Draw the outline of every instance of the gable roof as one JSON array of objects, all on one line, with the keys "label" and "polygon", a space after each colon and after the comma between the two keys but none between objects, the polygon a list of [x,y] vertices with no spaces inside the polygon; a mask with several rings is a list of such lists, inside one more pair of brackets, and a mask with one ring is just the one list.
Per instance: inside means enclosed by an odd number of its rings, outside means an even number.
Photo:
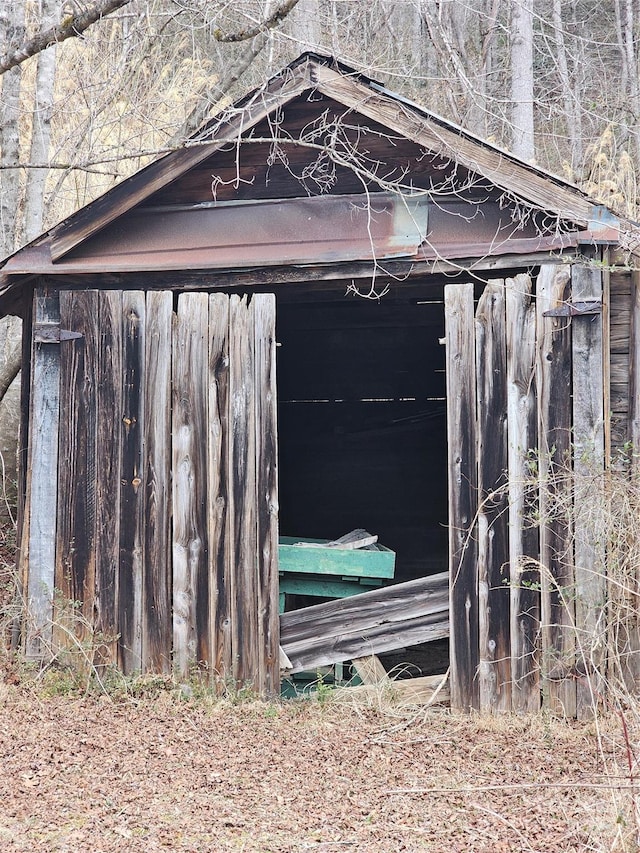
[{"label": "gable roof", "polygon": [[254,90],[210,121],[181,148],[159,158],[78,211],[6,260],[0,274],[0,285],[8,285],[8,276],[44,270],[49,265],[51,272],[62,271],[63,259],[95,235],[230,143],[245,135],[266,118],[306,93],[317,92],[358,114],[485,179],[515,202],[551,214],[561,220],[573,223],[585,242],[590,239],[608,243],[619,243],[634,252],[640,243],[632,223],[624,222],[577,187],[479,138],[452,123],[385,89],[382,85],[331,57],[306,52],[259,88]]}]

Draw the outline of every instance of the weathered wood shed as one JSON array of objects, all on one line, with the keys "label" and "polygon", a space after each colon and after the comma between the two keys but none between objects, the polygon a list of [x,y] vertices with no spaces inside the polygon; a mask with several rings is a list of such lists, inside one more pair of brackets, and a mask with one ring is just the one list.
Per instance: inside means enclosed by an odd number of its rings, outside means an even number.
[{"label": "weathered wood shed", "polygon": [[[278,535],[332,537],[364,525],[397,553],[397,580],[408,581],[450,569],[451,699],[457,708],[538,709],[544,673],[546,701],[572,715],[581,707],[578,650],[569,628],[581,629],[580,649],[597,647],[606,600],[605,582],[594,567],[600,557],[587,526],[546,510],[559,468],[603,471],[616,451],[638,441],[639,282],[626,264],[638,245],[634,229],[580,191],[386,90],[383,86],[328,57],[305,54],[257,90],[222,112],[184,147],[160,158],[5,261],[1,273],[0,309],[25,316],[19,556],[27,603],[23,637],[28,654],[39,656],[71,630],[128,672],[201,669],[269,695],[279,690]],[[75,602],[72,621],[65,624],[68,602]]]}]

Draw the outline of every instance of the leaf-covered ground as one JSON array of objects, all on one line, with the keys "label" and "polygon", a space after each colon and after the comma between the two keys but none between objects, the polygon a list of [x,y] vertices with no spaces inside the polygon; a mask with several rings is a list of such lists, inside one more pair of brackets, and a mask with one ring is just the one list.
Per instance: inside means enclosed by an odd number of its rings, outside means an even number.
[{"label": "leaf-covered ground", "polygon": [[90,851],[94,853],[165,851],[300,851],[390,853],[397,851],[492,851],[635,851],[634,778],[627,761],[634,744],[624,737],[620,716],[596,724],[568,723],[543,717],[482,719],[417,708],[377,708],[309,701],[269,705],[256,702],[229,703],[203,699],[185,701],[170,692],[143,699],[45,697],[20,686],[3,685],[0,689],[0,851]]}]

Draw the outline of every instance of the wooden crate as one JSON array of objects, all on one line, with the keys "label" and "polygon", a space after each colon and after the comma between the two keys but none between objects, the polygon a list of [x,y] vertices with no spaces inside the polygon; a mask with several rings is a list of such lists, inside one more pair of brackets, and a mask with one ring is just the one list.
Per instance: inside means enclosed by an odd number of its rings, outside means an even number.
[{"label": "wooden crate", "polygon": [[281,574],[293,573],[331,576],[335,579],[356,582],[360,579],[377,579],[381,580],[393,578],[395,566],[395,552],[379,544],[367,549],[346,550],[335,548],[316,547],[312,548],[299,547],[294,543],[305,542],[321,545],[330,540],[280,536],[279,541],[279,570]]}]

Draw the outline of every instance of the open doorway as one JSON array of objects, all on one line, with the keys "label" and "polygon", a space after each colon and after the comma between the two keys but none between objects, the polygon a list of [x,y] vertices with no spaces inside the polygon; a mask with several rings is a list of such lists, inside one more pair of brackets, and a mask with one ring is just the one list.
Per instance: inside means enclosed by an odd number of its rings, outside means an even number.
[{"label": "open doorway", "polygon": [[378,301],[342,296],[294,302],[279,301],[277,311],[280,534],[286,536],[333,539],[359,527],[378,535],[380,543],[396,552],[395,582],[411,580],[447,570],[447,458],[445,381],[444,320],[442,287],[425,287],[423,295],[400,299],[389,295]]}]

